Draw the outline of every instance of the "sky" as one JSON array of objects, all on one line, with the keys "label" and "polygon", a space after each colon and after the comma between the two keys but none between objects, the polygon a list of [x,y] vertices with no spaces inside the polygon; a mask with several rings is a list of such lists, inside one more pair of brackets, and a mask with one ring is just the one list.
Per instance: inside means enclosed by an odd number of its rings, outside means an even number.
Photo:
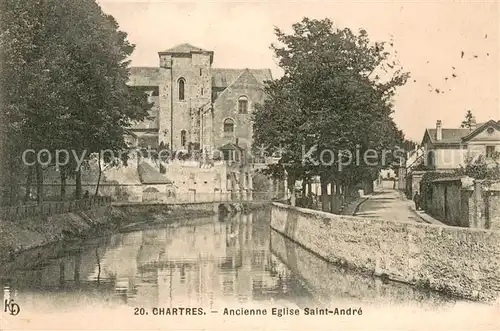
[{"label": "sky", "polygon": [[283,75],[269,46],[276,41],[274,26],[291,33],[291,25],[305,17],[320,19],[330,18],[338,28],[347,27],[355,31],[364,28],[372,41],[389,41],[392,37],[398,58],[405,71],[410,72],[411,78],[406,85],[398,89],[395,99],[394,119],[407,138],[421,142],[425,128],[435,128],[436,121],[441,120],[444,128],[458,128],[468,108],[472,111],[479,123],[492,119],[500,120],[499,96],[500,92],[499,24],[500,6],[497,1],[456,2],[447,0],[423,1],[258,1],[201,1],[195,2],[156,0],[98,0],[104,12],[114,16],[123,31],[127,32],[129,41],[135,44],[136,48],[131,58],[132,66],[158,66],[158,52],[183,43],[189,43],[195,46],[214,51],[214,68],[270,68],[275,79]]}]

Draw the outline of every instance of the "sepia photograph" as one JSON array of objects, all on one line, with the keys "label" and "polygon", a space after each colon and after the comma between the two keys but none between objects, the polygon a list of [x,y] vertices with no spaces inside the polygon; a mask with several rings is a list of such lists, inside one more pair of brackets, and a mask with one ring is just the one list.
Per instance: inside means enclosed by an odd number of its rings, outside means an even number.
[{"label": "sepia photograph", "polygon": [[8,330],[395,330],[500,331],[500,1],[425,1],[311,1],[29,0],[0,0],[0,330]]}]

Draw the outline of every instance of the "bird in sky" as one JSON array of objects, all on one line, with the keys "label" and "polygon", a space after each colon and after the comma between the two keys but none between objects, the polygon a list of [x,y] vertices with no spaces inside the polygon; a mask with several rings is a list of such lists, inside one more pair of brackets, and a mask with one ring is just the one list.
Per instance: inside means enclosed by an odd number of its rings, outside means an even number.
[{"label": "bird in sky", "polygon": [[452,74],[452,77],[456,78],[458,76],[456,74]]},{"label": "bird in sky", "polygon": [[461,58],[465,57],[464,56],[464,51],[461,51]]}]

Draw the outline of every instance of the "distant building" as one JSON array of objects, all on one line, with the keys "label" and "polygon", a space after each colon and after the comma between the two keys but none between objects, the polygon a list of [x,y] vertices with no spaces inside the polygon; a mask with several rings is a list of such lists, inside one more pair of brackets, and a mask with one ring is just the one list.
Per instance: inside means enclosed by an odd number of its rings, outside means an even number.
[{"label": "distant building", "polygon": [[407,159],[405,181],[399,186],[404,189],[409,197],[420,190],[420,182],[424,174],[428,171],[451,172],[465,165],[468,161],[483,155],[486,161],[493,158],[495,154],[500,152],[500,121],[491,120],[484,123],[477,124],[473,117],[470,128],[443,128],[440,119],[436,123],[436,127],[426,129],[423,136],[421,146]]},{"label": "distant building", "polygon": [[[154,105],[148,118],[144,121],[133,125],[130,129],[126,139],[130,143],[135,146],[156,148],[161,143],[176,150],[188,149],[190,144],[196,149],[209,152],[230,144],[236,144],[244,151],[250,148],[253,135],[251,117],[256,105],[264,101],[263,83],[272,78],[270,69],[230,69],[212,68],[214,53],[188,44],[182,44],[159,53],[159,67],[132,67],[129,84],[145,91]],[[226,152],[223,155],[228,158],[235,154]]]},{"label": "distant building", "polygon": [[474,120],[471,128],[442,128],[442,123],[439,119],[436,124],[436,128],[425,130],[422,142],[425,157],[423,161],[428,170],[452,170],[464,165],[468,160],[483,155],[486,159],[491,158],[500,151],[500,121],[491,120],[485,123],[480,124],[476,124]]}]

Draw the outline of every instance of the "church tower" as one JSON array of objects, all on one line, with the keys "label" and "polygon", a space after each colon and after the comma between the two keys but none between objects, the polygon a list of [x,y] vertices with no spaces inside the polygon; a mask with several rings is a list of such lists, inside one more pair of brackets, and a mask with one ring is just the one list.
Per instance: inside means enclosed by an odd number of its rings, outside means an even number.
[{"label": "church tower", "polygon": [[203,111],[210,108],[212,100],[212,87],[211,80],[212,74],[213,52],[204,50],[189,44],[182,44],[159,53],[160,67],[167,71],[163,76],[165,81],[160,90],[159,133],[159,140],[172,147],[176,150],[188,148],[189,143],[193,143],[201,148],[203,129]]}]

